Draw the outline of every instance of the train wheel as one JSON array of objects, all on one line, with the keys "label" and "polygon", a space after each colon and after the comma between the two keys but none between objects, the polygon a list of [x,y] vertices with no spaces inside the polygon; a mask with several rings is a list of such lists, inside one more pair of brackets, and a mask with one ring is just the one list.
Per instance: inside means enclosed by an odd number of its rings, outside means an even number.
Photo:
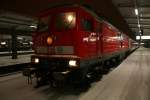
[{"label": "train wheel", "polygon": [[106,61],[104,61],[102,67],[102,72],[101,70],[102,74],[107,74],[109,72],[110,66],[109,68],[110,62],[108,60]]},{"label": "train wheel", "polygon": [[117,58],[112,58],[111,63],[113,68],[114,67],[118,64]]},{"label": "train wheel", "polygon": [[85,78],[86,76],[86,81],[90,83],[90,82],[97,81],[100,79],[101,75],[101,69],[103,69],[99,66],[93,66],[89,69],[91,70],[87,70],[89,71],[87,72]]},{"label": "train wheel", "polygon": [[111,60],[108,60],[104,62],[104,66],[105,68],[110,69],[112,65],[111,64]]},{"label": "train wheel", "polygon": [[54,88],[56,88],[58,86],[56,82],[55,83],[54,81],[50,83],[50,86]]},{"label": "train wheel", "polygon": [[98,67],[95,67],[93,74],[94,77],[93,78],[94,81],[99,81],[101,79],[102,75],[102,67],[100,66],[96,66]]},{"label": "train wheel", "polygon": [[65,85],[65,81],[60,81],[54,80],[50,82],[50,86],[54,88],[60,87],[59,88],[64,86]]}]

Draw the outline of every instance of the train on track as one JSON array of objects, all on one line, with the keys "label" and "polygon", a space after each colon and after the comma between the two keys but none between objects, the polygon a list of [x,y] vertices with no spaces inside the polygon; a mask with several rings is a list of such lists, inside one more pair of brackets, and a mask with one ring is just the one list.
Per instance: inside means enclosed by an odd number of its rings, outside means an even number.
[{"label": "train on track", "polygon": [[102,65],[112,63],[119,60],[124,58],[127,54],[136,48],[134,39],[133,40],[124,33],[105,20],[101,19],[98,15],[91,10],[85,7],[81,6],[63,6],[59,7],[55,7],[43,12],[38,16],[39,20],[37,31],[33,35],[33,49],[35,50],[35,54],[31,58],[31,64],[32,70],[30,74],[34,74],[38,79],[37,83],[39,84],[43,82],[49,81],[54,87],[58,83],[64,81],[76,83],[84,82],[92,73],[97,73],[103,71],[104,66]]}]

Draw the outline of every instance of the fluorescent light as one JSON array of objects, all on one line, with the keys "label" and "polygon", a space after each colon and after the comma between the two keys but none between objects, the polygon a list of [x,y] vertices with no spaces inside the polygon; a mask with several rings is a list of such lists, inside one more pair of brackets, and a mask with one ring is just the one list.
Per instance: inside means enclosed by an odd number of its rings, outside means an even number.
[{"label": "fluorescent light", "polygon": [[135,12],[135,14],[138,15],[138,9],[136,7]]},{"label": "fluorescent light", "polygon": [[1,42],[1,45],[6,45],[6,42]]},{"label": "fluorescent light", "polygon": [[142,25],[138,24],[138,28],[139,27]]},{"label": "fluorescent light", "polygon": [[17,37],[17,39],[22,40],[24,38],[22,37]]},{"label": "fluorescent light", "polygon": [[29,27],[33,28],[37,28],[37,26],[35,25],[30,25]]},{"label": "fluorescent light", "polygon": [[[141,39],[150,39],[150,36],[141,36]],[[139,40],[140,38],[140,36],[136,36],[136,39]]]},{"label": "fluorescent light", "polygon": [[142,21],[144,19],[141,18],[140,20]]}]

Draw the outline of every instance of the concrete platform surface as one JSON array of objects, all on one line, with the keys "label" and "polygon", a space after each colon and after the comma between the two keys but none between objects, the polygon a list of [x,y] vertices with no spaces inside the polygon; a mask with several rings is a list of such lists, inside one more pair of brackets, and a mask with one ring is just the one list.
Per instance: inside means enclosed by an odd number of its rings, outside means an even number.
[{"label": "concrete platform surface", "polygon": [[4,67],[7,66],[19,64],[29,63],[31,61],[30,58],[32,54],[26,54],[24,55],[18,55],[18,58],[16,59],[12,59],[12,57],[10,56],[6,56],[0,57],[0,67]]},{"label": "concrete platform surface", "polygon": [[1,77],[0,78],[0,100],[150,100],[150,53],[150,49],[140,48],[134,52],[116,68],[112,71],[106,75],[104,75],[102,79],[100,81],[92,83],[88,90],[87,90],[83,92],[78,91],[76,88],[51,88],[48,86],[41,87],[36,89],[32,86],[36,83],[33,83],[33,85],[28,85],[26,79],[20,74],[11,76]]},{"label": "concrete platform surface", "polygon": [[143,48],[139,48],[134,52],[122,63],[115,69],[109,74],[100,81],[89,91],[78,100],[150,100],[150,49]]},{"label": "concrete platform surface", "polygon": [[74,88],[51,88],[47,85],[39,88],[33,88],[34,82],[32,85],[28,85],[27,82],[26,78],[24,77],[20,74],[17,74],[15,75],[3,77],[0,77],[0,100],[78,100],[80,96],[82,93],[76,89]]},{"label": "concrete platform surface", "polygon": [[[17,51],[18,54],[23,53],[33,53],[35,51],[31,50],[27,50],[29,51]],[[11,52],[7,51],[3,51],[5,52],[0,52],[0,56],[2,54],[11,54],[13,52],[9,51]]]}]

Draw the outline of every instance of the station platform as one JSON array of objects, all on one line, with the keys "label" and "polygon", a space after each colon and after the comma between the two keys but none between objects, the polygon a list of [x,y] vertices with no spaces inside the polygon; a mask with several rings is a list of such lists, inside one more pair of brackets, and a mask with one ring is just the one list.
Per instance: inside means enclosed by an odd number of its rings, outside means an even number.
[{"label": "station platform", "polygon": [[97,82],[91,89],[82,96],[81,97],[79,100],[150,100],[150,94],[149,96],[150,90],[150,49],[141,47],[142,48],[139,48],[125,59],[120,65],[107,75],[103,77],[101,81]]},{"label": "station platform", "polygon": [[23,54],[25,55],[21,54],[23,55],[18,55],[18,58],[16,59],[12,59],[12,57],[10,56],[4,56],[0,57],[0,67],[11,66],[15,65],[20,64],[30,63],[30,58],[32,54]]},{"label": "station platform", "polygon": [[63,87],[65,88],[57,88],[59,89],[48,87],[50,86],[45,86],[38,88],[33,88],[34,84],[35,86],[34,80],[32,85],[28,85],[27,82],[26,78],[21,75],[21,73],[16,74],[3,77],[0,77],[0,96],[2,100],[11,100],[9,99],[16,100],[26,100],[24,99],[33,100],[150,100],[150,94],[149,96],[150,90],[150,49],[146,48],[139,48],[131,54],[117,67],[113,70],[103,76],[100,81],[96,82],[93,82],[87,91],[82,92],[78,91],[78,89],[69,88]]},{"label": "station platform", "polygon": [[[18,55],[31,54],[35,52],[32,50],[27,50],[23,51],[17,51],[17,52]],[[0,52],[0,57],[5,56],[9,56],[13,53],[10,51],[2,51],[4,52]]]}]

